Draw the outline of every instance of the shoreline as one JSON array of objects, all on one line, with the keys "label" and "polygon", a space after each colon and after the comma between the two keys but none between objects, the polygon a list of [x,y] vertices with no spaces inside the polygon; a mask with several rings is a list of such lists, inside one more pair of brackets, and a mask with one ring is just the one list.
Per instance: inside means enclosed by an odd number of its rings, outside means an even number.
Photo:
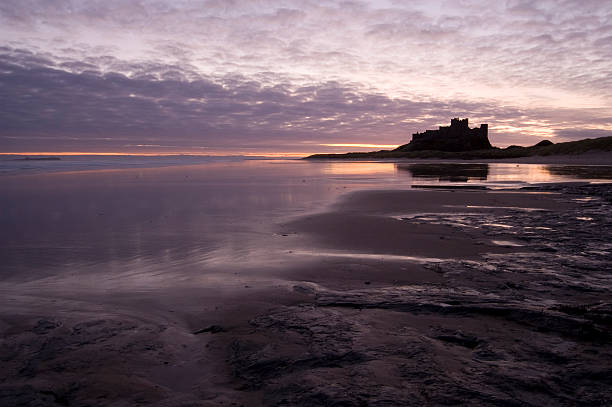
[{"label": "shoreline", "polygon": [[[399,405],[471,404],[475,405],[508,404],[605,405],[611,400],[612,391],[606,378],[612,358],[609,293],[608,249],[596,250],[609,244],[610,184],[601,186],[550,185],[543,188],[550,194],[530,193],[526,191],[363,191],[346,195],[326,213],[306,217],[284,225],[285,231],[308,235],[314,251],[331,250],[348,253],[344,259],[325,259],[296,275],[306,279],[293,290],[310,295],[311,301],[293,307],[280,307],[250,321],[254,331],[231,337],[230,359],[234,376],[256,392],[263,392],[264,405],[384,404],[390,400]],[[448,256],[445,261],[420,264],[380,256],[380,260],[350,257],[350,252],[370,249],[380,254],[402,251],[390,242],[419,239],[403,247],[404,254],[423,255],[433,249]],[[596,232],[585,224],[601,221]],[[585,194],[593,199],[581,200]]]},{"label": "shoreline", "polygon": [[[530,147],[510,146],[503,149],[496,147],[491,147],[487,139],[488,149],[478,142],[483,148],[461,151],[471,143],[467,141],[449,149],[452,143],[446,145],[448,152],[438,144],[430,146],[419,141],[414,147],[411,143],[401,146],[394,150],[385,150],[366,152],[352,152],[341,154],[319,154],[311,155],[306,159],[331,159],[372,158],[416,158],[438,158],[474,160],[491,159],[491,160],[525,158],[544,156],[572,156],[586,154],[601,154],[612,155],[612,137],[602,137],[593,139],[586,139],[575,141],[543,144],[539,143]],[[450,137],[454,142],[458,142],[458,138]],[[433,147],[438,149],[426,150]]]},{"label": "shoreline", "polygon": [[[347,193],[320,213],[312,213],[278,225],[278,233],[287,239],[286,247],[296,259],[293,266],[258,271],[272,283],[255,284],[245,275],[244,283],[223,289],[177,287],[173,290],[93,296],[77,302],[64,294],[46,295],[44,281],[21,294],[3,289],[2,356],[7,370],[0,383],[0,400],[9,402],[106,405],[114,403],[172,405],[183,403],[206,406],[236,403],[246,405],[381,404],[432,405],[470,401],[476,405],[509,404],[606,405],[612,398],[609,382],[612,351],[610,336],[609,272],[605,268],[610,252],[611,184],[587,185],[559,184],[514,191],[369,190]],[[441,261],[409,261],[400,257],[436,258]]]},{"label": "shoreline", "polygon": [[463,163],[467,164],[474,163],[495,163],[540,164],[563,165],[612,165],[612,152],[594,152],[571,155],[549,155],[543,156],[537,155],[525,157],[509,158],[471,158],[467,159],[455,158],[412,158],[390,157],[386,158],[382,157],[343,157],[332,157],[312,158],[306,157],[305,160],[310,160],[322,162],[360,162],[364,161],[385,162],[413,162],[434,163],[438,162],[447,163]]}]

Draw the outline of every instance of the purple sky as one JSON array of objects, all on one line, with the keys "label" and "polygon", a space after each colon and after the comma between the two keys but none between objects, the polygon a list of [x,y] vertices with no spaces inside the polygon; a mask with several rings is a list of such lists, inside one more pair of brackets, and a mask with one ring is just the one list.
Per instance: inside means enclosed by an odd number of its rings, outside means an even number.
[{"label": "purple sky", "polygon": [[370,1],[294,0],[165,0],[1,0],[0,13],[0,152],[64,151],[153,153],[188,152],[200,154],[281,153],[373,150],[341,144],[399,145],[408,142],[413,132],[448,124],[452,117],[469,117],[473,126],[488,122],[493,145],[533,144],[544,138],[559,141],[612,135],[612,0],[503,1],[479,0],[431,1],[374,0]]}]

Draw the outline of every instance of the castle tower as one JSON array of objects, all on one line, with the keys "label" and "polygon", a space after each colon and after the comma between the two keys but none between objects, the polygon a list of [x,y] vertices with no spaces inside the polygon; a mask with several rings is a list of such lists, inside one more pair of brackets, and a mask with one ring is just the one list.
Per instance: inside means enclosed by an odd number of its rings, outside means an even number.
[{"label": "castle tower", "polygon": [[481,137],[482,136],[488,139],[488,124],[481,124],[480,129],[481,133]]},{"label": "castle tower", "polygon": [[462,129],[468,129],[469,127],[468,118],[462,119],[458,118],[454,118],[452,119],[451,120],[451,128]]}]

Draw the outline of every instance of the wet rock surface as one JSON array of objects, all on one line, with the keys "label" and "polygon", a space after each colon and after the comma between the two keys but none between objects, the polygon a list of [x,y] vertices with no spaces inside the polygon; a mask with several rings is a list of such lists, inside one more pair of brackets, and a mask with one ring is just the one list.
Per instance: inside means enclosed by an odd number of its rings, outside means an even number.
[{"label": "wet rock surface", "polygon": [[[0,377],[0,404],[8,406],[95,405],[108,405],[120,395],[124,404],[150,403],[163,397],[164,390],[147,382],[142,373],[158,364],[160,359],[168,358],[161,341],[157,338],[163,330],[163,327],[115,318],[102,318],[70,322],[44,319],[18,322],[13,326],[14,332],[4,332],[0,347],[2,358],[2,373]],[[18,329],[20,325],[25,325],[22,329]]]},{"label": "wet rock surface", "polygon": [[[449,207],[447,211],[417,212],[394,217],[394,221],[418,228],[433,224],[441,226],[430,230],[454,230],[453,239],[470,239],[470,244],[495,253],[461,259],[447,258],[423,264],[423,278],[408,280],[401,275],[419,271],[399,260],[343,259],[323,264],[325,278],[317,283],[314,278],[286,282],[292,301],[266,303],[265,309],[243,305],[234,316],[217,311],[213,318],[198,304],[187,318],[160,316],[160,312],[66,313],[61,302],[38,303],[36,311],[21,311],[20,300],[29,305],[31,299],[16,297],[0,319],[0,405],[47,406],[103,406],[107,405],[206,406],[232,405],[301,406],[493,405],[512,406],[607,406],[612,404],[612,269],[612,198],[610,185],[585,185],[569,184],[532,188],[525,192],[553,192],[559,209],[534,209],[515,207],[500,200],[496,209]],[[352,272],[360,276],[359,284],[346,285],[332,284],[330,265],[340,268],[342,280]],[[449,236],[435,236],[446,245]],[[226,301],[239,303],[233,295]]]},{"label": "wet rock surface", "polygon": [[477,260],[451,260],[425,265],[444,277],[443,283],[334,290],[315,284],[296,286],[299,291],[312,296],[312,303],[276,309],[251,321],[252,329],[248,334],[231,336],[229,363],[243,390],[264,393],[264,405],[390,406],[395,405],[568,405],[603,406],[612,404],[612,307],[610,293],[612,285],[612,207],[610,203],[610,185],[558,185],[536,189],[561,193],[553,199],[577,203],[559,211],[508,207],[501,213],[422,213],[405,217],[403,221],[413,223],[438,223],[464,231],[477,230],[489,238],[482,245],[508,245],[517,249],[511,253],[486,255]]}]

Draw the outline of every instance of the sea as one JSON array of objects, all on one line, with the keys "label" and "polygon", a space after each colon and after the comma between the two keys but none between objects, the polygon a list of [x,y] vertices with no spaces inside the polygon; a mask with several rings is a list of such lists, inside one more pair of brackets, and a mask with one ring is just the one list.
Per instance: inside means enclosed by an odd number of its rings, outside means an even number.
[{"label": "sea", "polygon": [[222,280],[228,270],[246,271],[254,275],[263,268],[282,267],[295,260],[288,255],[290,236],[279,236],[276,225],[290,219],[323,210],[344,194],[363,189],[466,188],[512,189],[545,183],[572,182],[607,182],[611,177],[611,166],[575,166],[503,163],[466,163],[415,161],[323,161],[234,157],[165,156],[159,157],[125,156],[63,156],[58,160],[39,160],[5,156],[0,161],[0,276],[3,282],[47,282],[58,287],[67,284],[83,284],[90,288],[147,290],[182,281],[200,285]]}]

